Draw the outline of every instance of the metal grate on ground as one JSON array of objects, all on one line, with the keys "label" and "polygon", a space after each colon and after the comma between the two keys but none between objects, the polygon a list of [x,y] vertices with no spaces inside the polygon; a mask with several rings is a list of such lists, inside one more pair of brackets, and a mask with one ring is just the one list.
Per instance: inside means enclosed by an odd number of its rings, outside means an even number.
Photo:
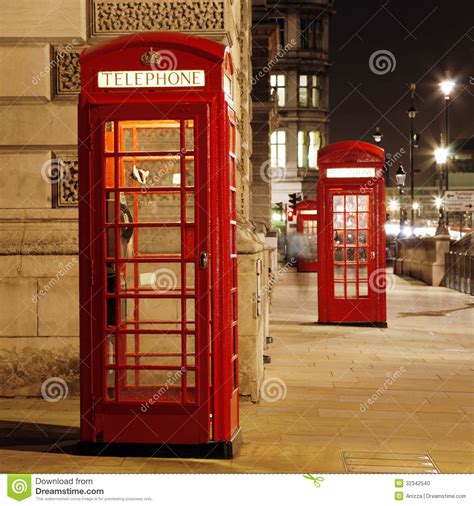
[{"label": "metal grate on ground", "polygon": [[365,452],[342,452],[342,458],[345,469],[347,473],[413,473],[438,474],[439,470],[429,454],[399,453]]}]

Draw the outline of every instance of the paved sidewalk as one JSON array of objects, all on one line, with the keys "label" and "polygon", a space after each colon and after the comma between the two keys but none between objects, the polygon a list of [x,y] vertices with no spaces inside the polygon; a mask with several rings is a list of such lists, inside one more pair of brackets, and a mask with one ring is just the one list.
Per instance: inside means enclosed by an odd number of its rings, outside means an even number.
[{"label": "paved sidewalk", "polygon": [[388,298],[389,327],[387,329],[316,326],[316,274],[284,274],[274,293],[272,328],[274,343],[267,350],[273,361],[266,369],[265,398],[257,405],[244,402],[241,407],[244,442],[240,455],[232,461],[91,457],[76,456],[71,449],[78,437],[79,405],[77,399],[51,403],[36,399],[0,399],[0,472],[111,472],[115,473],[178,472],[347,472],[474,472],[473,415],[474,411],[473,309],[472,298],[448,289],[429,287],[419,282],[390,276]]}]

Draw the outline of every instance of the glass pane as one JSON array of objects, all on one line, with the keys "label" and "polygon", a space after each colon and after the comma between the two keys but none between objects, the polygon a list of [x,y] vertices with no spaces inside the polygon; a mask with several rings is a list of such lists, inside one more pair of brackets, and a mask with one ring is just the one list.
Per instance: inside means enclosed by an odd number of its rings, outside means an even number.
[{"label": "glass pane", "polygon": [[366,262],[367,260],[367,249],[365,248],[359,248],[359,261],[362,262]]},{"label": "glass pane", "polygon": [[346,228],[351,229],[357,228],[356,227],[356,218],[355,214],[347,214],[346,217]]},{"label": "glass pane", "polygon": [[355,248],[347,248],[346,253],[347,255],[347,259],[345,259],[349,262],[355,261]]},{"label": "glass pane", "polygon": [[123,133],[122,136],[121,151],[154,152],[158,151],[165,152],[180,152],[180,121],[176,120],[148,120],[146,121],[120,121],[119,126]]},{"label": "glass pane", "polygon": [[357,296],[356,285],[355,283],[348,283],[347,286],[347,298],[353,298]]},{"label": "glass pane", "polygon": [[165,228],[139,227],[137,230],[138,255],[154,255],[158,254],[179,255],[181,252],[181,233],[180,228],[176,227]]},{"label": "glass pane", "polygon": [[356,196],[354,195],[347,195],[346,198],[346,211],[355,211],[356,209]]},{"label": "glass pane", "polygon": [[344,197],[342,196],[334,196],[333,199],[333,211],[336,212],[343,212],[344,210]]},{"label": "glass pane", "polygon": [[364,211],[368,211],[368,198],[370,197],[363,195],[359,195],[358,198],[358,210],[359,212]]},{"label": "glass pane", "polygon": [[115,370],[108,370],[106,374],[107,374],[107,379],[106,396],[108,400],[115,400],[116,395],[115,388]]},{"label": "glass pane", "polygon": [[308,92],[307,88],[299,88],[299,101],[301,106],[307,106],[308,104]]},{"label": "glass pane", "polygon": [[344,231],[342,230],[335,230],[334,233],[334,244],[338,245],[341,244],[341,245],[344,244]]},{"label": "glass pane", "polygon": [[179,293],[182,287],[181,278],[181,264],[177,262],[173,263],[157,263],[146,262],[142,263],[130,263],[122,264],[122,268],[123,278],[127,281],[119,292],[124,293],[140,293],[147,292],[151,294]]},{"label": "glass pane", "polygon": [[342,283],[335,283],[334,286],[335,298],[343,298],[345,297],[344,290],[344,284]]},{"label": "glass pane", "polygon": [[358,234],[358,241],[359,245],[363,245],[367,244],[367,231],[359,231]]},{"label": "glass pane", "polygon": [[115,159],[112,157],[106,157],[105,160],[105,178],[104,176],[105,183],[105,187],[107,188],[111,188],[115,186]]},{"label": "glass pane", "polygon": [[351,245],[355,245],[355,232],[353,231],[348,231],[346,234],[346,244]]},{"label": "glass pane", "polygon": [[368,269],[367,271],[367,266],[359,266],[359,279],[367,279]]},{"label": "glass pane", "polygon": [[194,149],[194,122],[193,120],[189,120],[185,122],[185,146],[187,151],[193,151]]},{"label": "glass pane", "polygon": [[334,256],[334,260],[339,262],[343,262],[344,260],[344,249],[342,248],[335,248]]},{"label": "glass pane", "polygon": [[344,224],[344,214],[342,213],[335,213],[333,218],[334,228],[343,228]]},{"label": "glass pane", "polygon": [[107,351],[106,364],[115,364],[115,335],[113,334],[108,334],[107,337]]},{"label": "glass pane", "polygon": [[367,228],[368,222],[368,214],[366,213],[362,213],[358,215],[358,227],[361,228]]},{"label": "glass pane", "polygon": [[365,282],[359,282],[359,296],[368,296],[368,284]]},{"label": "glass pane", "polygon": [[348,265],[346,269],[346,279],[349,280],[355,280],[356,278],[356,276],[357,266],[353,265]]},{"label": "glass pane", "polygon": [[334,279],[344,279],[344,266],[342,265],[335,265],[334,268]]},{"label": "glass pane", "polygon": [[113,121],[109,121],[105,123],[104,132],[105,140],[104,138],[105,151],[108,152],[113,152],[114,150],[114,123]]}]

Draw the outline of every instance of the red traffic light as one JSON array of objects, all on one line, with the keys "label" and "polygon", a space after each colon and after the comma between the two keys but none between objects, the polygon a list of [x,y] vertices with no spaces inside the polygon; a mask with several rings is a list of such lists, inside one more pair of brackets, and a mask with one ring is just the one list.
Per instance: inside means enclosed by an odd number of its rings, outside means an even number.
[{"label": "red traffic light", "polygon": [[288,221],[292,221],[295,214],[294,211],[290,210],[289,211],[288,209],[287,214]]}]

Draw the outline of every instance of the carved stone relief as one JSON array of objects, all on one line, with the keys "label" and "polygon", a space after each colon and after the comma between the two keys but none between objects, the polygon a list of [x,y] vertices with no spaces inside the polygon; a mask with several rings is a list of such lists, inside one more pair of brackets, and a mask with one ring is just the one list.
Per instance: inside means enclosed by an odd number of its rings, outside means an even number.
[{"label": "carved stone relief", "polygon": [[93,14],[93,30],[95,35],[140,31],[165,30],[188,31],[204,30],[209,31],[224,30],[224,1],[184,0],[177,1],[143,2],[95,2]]}]

